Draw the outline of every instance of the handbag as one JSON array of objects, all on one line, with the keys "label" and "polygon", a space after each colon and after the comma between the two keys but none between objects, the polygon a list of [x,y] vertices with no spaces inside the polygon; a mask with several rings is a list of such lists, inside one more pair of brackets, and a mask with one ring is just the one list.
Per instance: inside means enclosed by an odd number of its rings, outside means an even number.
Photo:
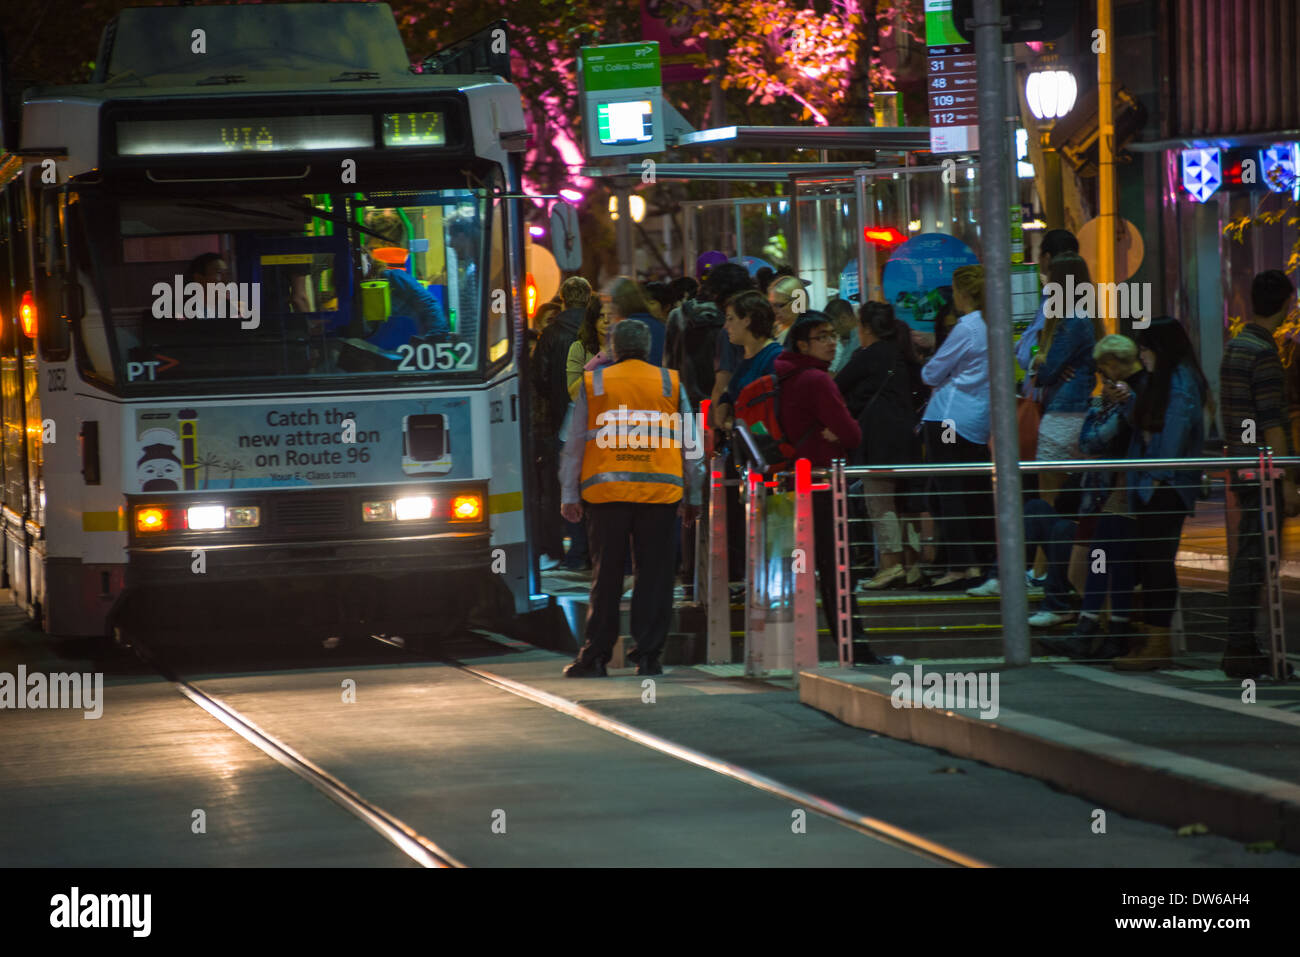
[{"label": "handbag", "polygon": [[1039,430],[1043,414],[1042,406],[1037,400],[1025,397],[1018,397],[1016,412],[1019,447],[1019,456],[1021,461],[1032,461],[1036,455]]}]

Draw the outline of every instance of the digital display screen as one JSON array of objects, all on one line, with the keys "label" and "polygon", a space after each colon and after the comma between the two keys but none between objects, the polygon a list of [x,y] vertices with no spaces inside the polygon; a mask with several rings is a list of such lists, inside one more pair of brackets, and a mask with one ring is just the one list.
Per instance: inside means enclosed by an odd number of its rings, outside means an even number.
[{"label": "digital display screen", "polygon": [[383,114],[383,145],[387,147],[440,146],[446,145],[446,131],[445,114],[441,112],[408,112]]},{"label": "digital display screen", "polygon": [[653,139],[653,107],[650,100],[603,103],[598,104],[597,113],[599,141],[605,145],[648,142]]},{"label": "digital display screen", "polygon": [[284,116],[249,118],[167,120],[123,120],[116,124],[119,156],[134,156],[190,154],[224,154],[366,148],[374,147],[373,120],[369,115],[328,115],[324,116]]}]

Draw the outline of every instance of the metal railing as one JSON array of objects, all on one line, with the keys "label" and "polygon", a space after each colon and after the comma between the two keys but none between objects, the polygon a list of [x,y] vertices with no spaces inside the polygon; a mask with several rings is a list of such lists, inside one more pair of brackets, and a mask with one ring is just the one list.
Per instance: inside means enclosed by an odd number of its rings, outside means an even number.
[{"label": "metal railing", "polygon": [[[781,473],[765,480],[758,471],[742,470],[740,480],[727,480],[724,457],[711,457],[709,522],[698,542],[697,581],[708,607],[708,661],[731,661],[730,597],[727,570],[726,488],[741,485],[746,493],[745,660],[747,674],[817,666],[816,589],[812,494],[829,494],[833,500],[835,547],[835,608],[826,610],[842,667],[853,664],[852,617],[856,602],[850,553],[853,526],[870,520],[850,518],[850,482],[866,478],[995,476],[992,463],[952,464],[910,464],[847,468],[841,460],[828,469],[812,469],[801,459],[794,473]],[[1254,457],[1213,457],[1178,459],[1035,461],[1019,462],[1021,473],[1032,474],[1175,470],[1187,485],[1186,473],[1237,473],[1236,483],[1247,482],[1258,489],[1262,543],[1265,645],[1274,677],[1282,677],[1286,664],[1281,585],[1281,521],[1273,485],[1283,469],[1300,466],[1300,457],[1275,457],[1267,447]],[[1003,660],[1011,661],[1014,643],[1020,643],[1028,659],[1029,622],[1002,617],[1001,623],[969,627],[1000,631]],[[952,632],[951,608],[934,617],[933,632]],[[1010,564],[1023,576],[1027,562],[1023,554]],[[1232,529],[1226,530],[1227,554],[1235,557]],[[926,495],[972,494],[968,491],[929,491]],[[975,544],[996,549],[998,542],[986,539]],[[922,619],[915,631],[926,632],[930,624]],[[1179,635],[1178,618],[1185,609],[1176,610],[1174,633]],[[1122,479],[1109,487],[1128,492]],[[1254,634],[1234,636],[1241,642],[1254,640]],[[991,514],[968,516],[991,522]]]}]

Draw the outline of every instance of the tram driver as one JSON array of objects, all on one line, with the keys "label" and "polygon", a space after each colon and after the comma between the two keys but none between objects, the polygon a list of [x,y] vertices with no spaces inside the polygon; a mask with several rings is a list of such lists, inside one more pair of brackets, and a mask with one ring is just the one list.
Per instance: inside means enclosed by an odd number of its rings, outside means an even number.
[{"label": "tram driver", "polygon": [[364,224],[367,230],[378,235],[367,234],[364,248],[368,265],[369,276],[374,279],[386,279],[389,285],[390,317],[405,316],[416,321],[420,336],[431,336],[442,340],[450,333],[448,320],[437,300],[413,274],[402,268],[390,266],[374,256],[375,250],[385,247],[409,248],[404,224],[394,211],[386,209],[374,209],[366,214]]}]

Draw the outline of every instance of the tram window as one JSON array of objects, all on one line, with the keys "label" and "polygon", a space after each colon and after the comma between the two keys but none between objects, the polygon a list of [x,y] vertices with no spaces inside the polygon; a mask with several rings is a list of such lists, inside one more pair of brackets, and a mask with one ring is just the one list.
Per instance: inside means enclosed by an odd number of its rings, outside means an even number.
[{"label": "tram window", "polygon": [[70,352],[70,340],[67,321],[64,314],[63,291],[59,279],[63,272],[59,204],[63,198],[60,194],[48,193],[42,197],[41,210],[44,267],[38,270],[38,320],[37,337],[42,358],[46,361],[66,361]]},{"label": "tram window", "polygon": [[[98,306],[116,346],[117,380],[122,383],[287,376],[328,376],[383,372],[405,375],[474,372],[481,367],[484,272],[505,277],[499,251],[485,263],[486,197],[484,190],[449,189],[368,194],[258,195],[182,200],[83,194],[92,236],[99,240],[94,288],[108,299]],[[489,342],[503,338],[495,325]]]},{"label": "tram window", "polygon": [[494,206],[492,219],[489,273],[489,293],[488,356],[489,362],[497,362],[508,354],[511,340],[510,310],[504,295],[497,296],[494,291],[507,289],[505,259],[505,244],[508,240],[503,225],[503,205],[498,201]]}]

